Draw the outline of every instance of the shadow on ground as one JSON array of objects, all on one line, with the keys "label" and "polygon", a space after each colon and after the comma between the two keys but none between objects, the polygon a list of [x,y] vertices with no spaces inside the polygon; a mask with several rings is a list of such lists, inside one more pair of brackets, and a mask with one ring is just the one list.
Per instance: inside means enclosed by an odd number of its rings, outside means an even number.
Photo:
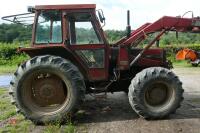
[{"label": "shadow on ground", "polygon": [[[86,96],[86,100],[83,105],[77,116],[76,115],[75,120],[79,123],[91,123],[106,122],[119,121],[132,120],[139,119],[139,117],[132,109],[129,103],[128,98],[126,93],[121,92],[118,92],[113,94],[108,93],[107,98],[96,99],[90,96]],[[171,115],[167,118],[164,120],[177,119],[185,119],[200,118],[200,96],[189,93],[185,93],[184,96],[185,98],[181,106],[176,112],[176,113]]]},{"label": "shadow on ground", "polygon": [[170,116],[171,119],[187,119],[200,118],[200,93],[184,93],[184,100],[181,106],[176,112],[176,113]]},{"label": "shadow on ground", "polygon": [[83,111],[83,113],[82,113],[75,118],[78,122],[79,123],[86,123],[107,122],[116,121],[131,120],[136,119],[138,118],[137,114],[133,111],[129,103],[127,94],[123,92],[117,92],[113,94],[109,93],[107,94],[107,98],[99,98],[95,99],[95,98],[89,95],[86,96],[86,100],[83,104],[81,111]]}]

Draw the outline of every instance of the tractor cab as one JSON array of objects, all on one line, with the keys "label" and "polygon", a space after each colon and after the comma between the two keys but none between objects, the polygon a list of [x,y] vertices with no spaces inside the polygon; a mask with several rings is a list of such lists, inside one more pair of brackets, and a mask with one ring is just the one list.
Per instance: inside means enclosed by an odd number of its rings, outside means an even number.
[{"label": "tractor cab", "polygon": [[[106,80],[108,77],[108,68],[109,46],[102,29],[101,22],[104,26],[105,20],[102,10],[96,10],[96,4],[83,4],[79,5],[73,4],[75,5],[50,5],[30,7],[28,9],[28,17],[34,14],[34,20],[32,23],[33,31],[32,37],[31,48],[21,48],[20,51],[28,53],[31,57],[42,54],[46,53],[47,54],[58,55],[62,54],[62,57],[68,58],[71,62],[75,63],[84,74],[86,78],[92,81],[95,80]],[[18,16],[14,16],[13,21],[20,24],[26,22],[23,20],[25,14],[21,14]],[[59,51],[63,53],[59,53],[58,54],[57,49],[63,49]],[[8,20],[8,17],[3,18]]]},{"label": "tractor cab", "polygon": [[100,30],[101,28],[100,24],[98,19],[102,19],[103,18],[100,11],[97,11],[100,16],[99,18],[96,15],[95,5],[73,5],[61,6],[57,5],[59,6],[35,6],[35,8],[28,10],[35,13],[35,17],[34,30],[33,28],[35,34],[32,41],[33,41],[33,45],[53,44],[57,44],[64,43],[67,45],[92,44],[102,44],[106,42],[106,40],[104,36]]},{"label": "tractor cab", "polygon": [[[96,16],[96,12],[95,5],[69,5],[67,6],[63,6],[63,8],[60,6],[54,6],[52,9],[51,6],[35,6],[36,16],[36,22],[33,30],[35,34],[33,37],[33,46],[54,45],[61,45],[73,52],[73,54],[85,67],[91,80],[103,80],[107,78],[108,59],[108,49],[105,49],[108,47],[107,42],[104,36],[104,34],[101,28],[98,17]],[[103,18],[100,12],[98,13],[101,17],[99,18]]]}]

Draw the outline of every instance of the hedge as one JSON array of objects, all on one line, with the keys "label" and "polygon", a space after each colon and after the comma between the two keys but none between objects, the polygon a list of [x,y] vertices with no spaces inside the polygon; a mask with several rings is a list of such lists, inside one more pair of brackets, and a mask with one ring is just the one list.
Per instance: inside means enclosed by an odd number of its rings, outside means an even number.
[{"label": "hedge", "polygon": [[13,44],[15,43],[10,44],[4,43],[0,43],[0,65],[16,65],[23,61],[28,59],[28,56],[26,54],[22,53],[17,53],[17,48],[20,46],[17,44]]},{"label": "hedge", "polygon": [[[22,54],[17,53],[16,51],[19,46],[19,45],[14,43],[10,44],[4,43],[0,43],[0,65],[16,65],[23,61],[28,59],[29,58],[26,54],[20,53]],[[161,48],[163,48],[167,51],[167,55],[168,59],[172,61],[173,62],[177,61],[175,60],[175,56],[178,50],[182,48],[187,48],[192,49],[196,51],[200,51],[200,44],[192,44],[190,45],[173,45],[161,46]],[[27,46],[26,44],[25,46]]]}]

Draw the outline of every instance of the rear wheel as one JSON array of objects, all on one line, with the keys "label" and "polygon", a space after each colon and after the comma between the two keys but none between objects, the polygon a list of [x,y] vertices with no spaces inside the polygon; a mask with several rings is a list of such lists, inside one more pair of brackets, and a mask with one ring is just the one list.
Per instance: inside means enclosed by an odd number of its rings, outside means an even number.
[{"label": "rear wheel", "polygon": [[10,93],[12,97],[12,103],[16,105],[18,111],[25,115],[29,119],[36,123],[61,122],[67,119],[68,115],[73,115],[77,109],[84,97],[85,87],[82,76],[77,67],[70,62],[60,57],[47,55],[45,56],[41,56],[35,57],[20,66],[14,75],[14,79],[11,83]]},{"label": "rear wheel", "polygon": [[175,112],[178,107],[180,107],[180,104],[183,99],[183,93],[182,84],[176,75],[171,71],[167,69],[159,67],[151,67],[153,68],[148,68],[137,74],[135,78],[132,81],[130,86],[129,87],[129,101],[133,109],[141,116],[148,119],[158,119],[163,118],[167,116],[171,113]]}]

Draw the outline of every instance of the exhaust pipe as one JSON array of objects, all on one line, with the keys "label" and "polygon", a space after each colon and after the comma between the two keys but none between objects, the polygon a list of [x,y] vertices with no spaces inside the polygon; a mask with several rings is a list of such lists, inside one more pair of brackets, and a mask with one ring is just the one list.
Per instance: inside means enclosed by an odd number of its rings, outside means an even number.
[{"label": "exhaust pipe", "polygon": [[130,11],[128,9],[127,14],[127,28],[126,26],[127,37],[128,39],[131,35],[131,31],[130,20]]}]

